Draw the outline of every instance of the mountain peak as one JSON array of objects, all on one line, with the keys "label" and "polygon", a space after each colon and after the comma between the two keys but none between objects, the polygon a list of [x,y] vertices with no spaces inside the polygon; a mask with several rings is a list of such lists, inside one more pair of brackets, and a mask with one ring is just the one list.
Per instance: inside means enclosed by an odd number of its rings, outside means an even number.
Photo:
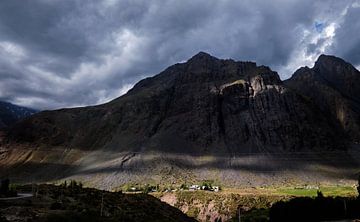
[{"label": "mountain peak", "polygon": [[189,61],[199,61],[210,60],[217,59],[217,58],[205,52],[201,51],[199,52],[188,60]]},{"label": "mountain peak", "polygon": [[320,66],[325,66],[330,67],[336,65],[345,65],[349,64],[342,59],[338,57],[331,55],[329,55],[321,54],[318,58],[316,62],[315,61],[314,69],[322,67]]},{"label": "mountain peak", "polygon": [[286,81],[286,85],[294,89],[308,98],[311,98],[315,103],[323,112],[327,112],[327,115],[337,122],[338,126],[342,126],[340,129],[354,141],[360,141],[360,135],[359,131],[360,127],[359,121],[360,105],[360,88],[358,84],[360,81],[360,73],[349,63],[338,57],[327,55],[320,55],[313,68],[309,69],[300,68],[293,74],[292,78]]},{"label": "mountain peak", "polygon": [[333,55],[331,55],[321,54],[318,58],[318,60],[334,59],[337,60],[335,59],[340,59],[340,58]]}]

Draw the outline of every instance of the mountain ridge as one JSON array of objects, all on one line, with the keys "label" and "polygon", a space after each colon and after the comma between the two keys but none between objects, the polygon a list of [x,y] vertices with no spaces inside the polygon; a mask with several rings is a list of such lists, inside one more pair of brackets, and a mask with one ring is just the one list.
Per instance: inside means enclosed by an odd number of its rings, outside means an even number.
[{"label": "mountain ridge", "polygon": [[8,102],[0,101],[0,129],[2,129],[6,128],[10,126],[16,122],[22,119],[34,114],[34,113],[38,112],[37,110],[24,107],[15,105]]},{"label": "mountain ridge", "polygon": [[[326,124],[326,120],[313,116],[310,110],[305,111],[310,115],[305,117],[298,113],[298,108],[294,107],[291,114],[286,106],[289,102],[301,103],[301,109],[310,109],[302,98],[288,91],[283,85],[277,73],[264,66],[259,66],[251,62],[236,62],[232,60],[221,60],[202,52],[182,64],[177,64],[166,69],[158,75],[143,80],[138,83],[125,95],[105,104],[94,107],[52,111],[41,114],[29,119],[27,123],[31,122],[32,131],[26,131],[27,135],[16,136],[17,131],[24,132],[25,126],[19,124],[10,130],[10,134],[20,140],[32,135],[38,129],[36,117],[42,116],[51,122],[51,113],[73,113],[69,118],[60,120],[65,122],[77,116],[81,125],[85,115],[100,119],[96,121],[89,119],[92,130],[92,138],[100,137],[97,125],[113,136],[110,140],[104,141],[108,146],[121,144],[130,137],[134,138],[133,141],[125,141],[128,146],[133,146],[136,151],[145,145],[151,147],[152,143],[156,146],[177,146],[170,141],[166,141],[167,137],[178,138],[180,143],[188,147],[200,145],[203,150],[213,145],[233,149],[240,145],[246,145],[251,149],[256,146],[259,151],[267,146],[282,146],[286,149],[292,146],[296,146],[295,142],[289,145],[285,144],[273,129],[272,122],[267,126],[269,131],[257,128],[264,128],[257,118],[286,118],[282,121],[288,121],[292,129],[307,134],[304,130],[292,125],[292,121],[299,121],[295,118],[311,118],[315,124],[319,118],[318,125]],[[62,145],[68,143],[77,148],[77,144],[71,144],[71,135],[67,135],[68,139],[57,141],[72,129],[63,125],[64,130],[54,132],[44,135],[35,135],[35,140],[45,142],[46,138],[59,134],[52,142],[55,145]],[[290,133],[278,119],[276,123],[284,133]],[[232,125],[232,121],[246,122],[240,129]],[[114,137],[114,131],[120,131],[120,141],[111,141]],[[201,132],[191,122],[199,122],[199,126],[206,129]],[[78,144],[86,146],[90,140],[87,136],[83,144]],[[128,134],[135,128],[139,129],[134,131],[132,136],[121,134]],[[184,126],[179,122],[192,120]],[[143,143],[133,144],[143,137]],[[120,127],[112,124],[114,122],[121,123]],[[295,135],[289,135],[294,137],[300,142],[300,138]],[[158,136],[159,140],[152,142],[153,138]],[[85,112],[84,116],[77,115],[81,112]],[[116,115],[122,111],[122,117]],[[275,112],[284,112],[280,116]],[[306,126],[308,130],[312,131],[310,126]],[[240,137],[243,141],[235,141]],[[322,131],[326,132],[327,125]],[[227,135],[226,131],[234,135]],[[208,115],[205,119],[202,114]],[[100,145],[95,143],[95,147]],[[239,135],[238,130],[242,131]],[[85,132],[85,136],[89,133]]]},{"label": "mountain ridge", "polygon": [[[333,180],[340,177],[353,178],[358,166],[356,155],[352,153],[352,147],[356,140],[356,128],[344,128],[334,116],[332,112],[324,112],[335,107],[320,103],[333,98],[310,87],[319,86],[325,89],[332,89],[324,83],[317,83],[315,70],[308,68],[302,68],[289,80],[281,81],[278,74],[265,66],[259,66],[252,62],[240,62],[229,59],[218,59],[205,53],[199,53],[186,62],[173,65],[156,75],[140,81],[126,94],[107,103],[95,106],[41,112],[16,124],[10,128],[1,144],[0,149],[4,150],[0,167],[25,180],[30,175],[38,175],[41,179],[74,177],[87,178],[96,186],[106,187],[131,182],[156,181],[160,183],[188,180],[193,181],[212,178],[232,184],[246,183],[244,184],[282,183],[295,175],[303,180],[312,181],[325,177]],[[341,64],[339,68],[330,69],[331,72],[351,70]],[[266,179],[272,172],[277,176],[270,181]],[[340,93],[335,90],[330,90],[331,95]],[[46,172],[59,172],[55,175],[50,175]],[[317,94],[322,99],[316,100]],[[339,101],[344,98],[338,95]],[[357,76],[357,72],[350,74]]]}]

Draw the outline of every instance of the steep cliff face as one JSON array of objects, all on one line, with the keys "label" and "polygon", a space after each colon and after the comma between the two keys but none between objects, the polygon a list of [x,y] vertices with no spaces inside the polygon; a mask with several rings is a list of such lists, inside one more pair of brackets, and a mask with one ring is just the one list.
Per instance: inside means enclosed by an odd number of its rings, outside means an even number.
[{"label": "steep cliff face", "polygon": [[357,70],[350,64],[339,58],[332,56],[321,55],[315,64],[313,68],[304,67],[297,70],[291,78],[285,82],[286,85],[301,94],[311,99],[321,110],[323,114],[328,116],[338,127],[342,129],[347,138],[355,142],[360,142],[360,86],[360,72]]},{"label": "steep cliff face", "polygon": [[[264,66],[259,66],[251,62],[238,62],[231,60],[222,60],[201,52],[185,63],[173,65],[154,77],[145,79],[136,84],[127,94],[103,105],[91,107],[42,112],[17,124],[8,133],[6,143],[27,143],[50,146],[61,146],[84,149],[102,149],[118,151],[132,151],[139,152],[155,150],[172,153],[203,154],[231,154],[254,152],[270,152],[317,149],[344,149],[344,143],[336,126],[309,100],[284,86],[277,73]],[[350,88],[348,93],[353,93]]]}]

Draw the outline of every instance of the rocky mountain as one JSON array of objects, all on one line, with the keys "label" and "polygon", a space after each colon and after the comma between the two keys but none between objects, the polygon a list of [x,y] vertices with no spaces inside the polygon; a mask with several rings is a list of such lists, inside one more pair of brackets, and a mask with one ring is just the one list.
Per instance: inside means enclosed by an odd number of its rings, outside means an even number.
[{"label": "rocky mountain", "polygon": [[211,153],[227,154],[284,150],[323,149],[338,148],[343,145],[336,128],[310,101],[288,89],[282,82],[277,73],[264,66],[259,66],[251,62],[238,62],[231,60],[221,60],[201,52],[185,63],[173,65],[158,75],[140,81],[125,95],[107,104],[91,107],[42,112],[16,125],[9,133],[9,141],[26,142],[56,146],[67,146],[83,149],[105,149],[140,152],[146,150],[160,150],[166,152],[198,154]]},{"label": "rocky mountain", "polygon": [[230,184],[262,185],[278,181],[282,183],[295,176],[296,180],[315,180],[324,176],[328,179],[346,179],[353,178],[357,169],[357,157],[347,152],[357,140],[358,132],[358,95],[359,72],[349,64],[340,59],[330,56],[321,56],[313,68],[302,68],[296,72],[292,78],[284,82],[280,80],[279,75],[268,67],[251,62],[241,62],[228,59],[219,59],[201,51],[184,63],[180,63],[169,67],[157,75],[141,80],[126,94],[108,103],[96,106],[41,112],[19,122],[9,129],[0,146],[0,168],[6,169],[7,174],[18,175],[23,180],[30,175],[32,180],[37,177],[44,181],[54,177],[58,179],[71,176],[85,178],[93,185],[107,188],[119,184],[134,182],[155,181],[159,183],[171,183],[185,181],[197,181],[210,178]]},{"label": "rocky mountain", "polygon": [[303,67],[297,70],[289,80],[285,81],[285,85],[295,90],[299,93],[309,98],[320,108],[322,113],[327,116],[340,128],[344,131],[347,138],[355,142],[360,142],[360,72],[350,64],[339,58],[333,56],[321,55],[312,68],[307,67]]},{"label": "rocky mountain", "polygon": [[0,129],[3,128],[10,126],[16,122],[29,116],[37,112],[36,110],[24,107],[19,106],[6,102],[4,102],[0,101]]}]

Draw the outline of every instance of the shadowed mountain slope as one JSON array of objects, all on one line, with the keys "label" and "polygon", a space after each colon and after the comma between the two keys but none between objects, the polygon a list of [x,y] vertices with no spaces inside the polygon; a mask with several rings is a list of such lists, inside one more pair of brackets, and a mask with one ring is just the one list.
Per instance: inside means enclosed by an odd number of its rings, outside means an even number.
[{"label": "shadowed mountain slope", "polygon": [[284,82],[280,80],[278,74],[267,67],[251,62],[239,62],[229,59],[223,60],[202,52],[185,62],[171,66],[159,74],[140,81],[126,94],[108,103],[96,106],[41,112],[19,122],[9,129],[1,142],[0,153],[0,176],[6,175],[16,181],[48,181],[54,179],[73,178],[82,180],[93,186],[109,189],[127,183],[152,183],[169,184],[200,181],[211,179],[227,186],[259,186],[275,184],[286,184],[290,181],[309,183],[351,181],[358,176],[360,150],[356,145],[358,133],[358,95],[359,72],[349,64],[335,57],[321,56],[313,68],[303,68],[297,71],[292,78]]},{"label": "shadowed mountain slope", "polygon": [[287,86],[294,89],[299,93],[311,99],[321,110],[323,114],[329,116],[332,122],[336,123],[344,132],[347,138],[355,142],[360,142],[360,72],[357,70],[350,64],[339,58],[333,56],[321,55],[316,62],[313,68],[303,67],[297,70],[291,78],[284,82]]},{"label": "shadowed mountain slope", "polygon": [[106,104],[98,106],[42,112],[15,125],[8,133],[7,142],[27,143],[50,146],[61,146],[89,150],[100,149],[139,152],[154,150],[168,152],[194,154],[217,154],[230,155],[238,153],[292,151],[299,150],[342,149],[344,144],[335,125],[324,116],[316,106],[302,96],[288,89],[279,78],[277,73],[264,66],[259,66],[251,62],[238,62],[231,60],[221,60],[201,52],[185,63],[173,65],[154,77],[147,78],[139,82],[126,94]]}]

